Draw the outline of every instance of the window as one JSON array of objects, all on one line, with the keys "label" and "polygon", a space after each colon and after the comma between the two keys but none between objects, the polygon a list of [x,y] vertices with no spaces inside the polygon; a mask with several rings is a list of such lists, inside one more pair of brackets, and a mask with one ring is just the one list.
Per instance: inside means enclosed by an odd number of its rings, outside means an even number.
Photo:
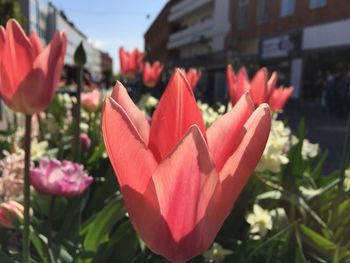
[{"label": "window", "polygon": [[266,22],[267,22],[268,14],[268,5],[267,0],[258,0],[257,5],[257,22],[258,24],[262,24]]},{"label": "window", "polygon": [[319,8],[325,6],[327,4],[327,0],[310,0],[309,5],[311,10],[312,9]]},{"label": "window", "polygon": [[247,25],[248,15],[248,8],[249,0],[239,0],[239,5],[238,24],[238,28],[242,28],[246,26]]},{"label": "window", "polygon": [[294,14],[295,8],[295,0],[281,0],[280,11],[280,16],[283,17],[289,16]]}]

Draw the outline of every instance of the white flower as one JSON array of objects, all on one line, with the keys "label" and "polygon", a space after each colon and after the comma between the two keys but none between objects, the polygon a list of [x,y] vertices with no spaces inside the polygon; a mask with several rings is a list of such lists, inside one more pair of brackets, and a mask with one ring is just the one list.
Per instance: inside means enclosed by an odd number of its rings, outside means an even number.
[{"label": "white flower", "polygon": [[302,156],[303,160],[307,160],[313,158],[317,156],[319,151],[319,145],[317,143],[315,144],[310,143],[307,139],[305,139],[303,140],[302,151]]},{"label": "white flower", "polygon": [[262,207],[257,204],[254,204],[253,209],[253,213],[248,214],[247,218],[246,216],[246,220],[250,225],[250,233],[252,234],[252,238],[255,239],[259,239],[263,237],[267,234],[268,230],[272,230],[272,217],[269,212],[268,210],[264,210]]},{"label": "white flower", "polygon": [[158,99],[152,96],[147,94],[148,95],[143,95],[138,103],[138,106],[141,110],[146,111],[148,110],[156,107],[158,103]]},{"label": "white flower", "polygon": [[200,110],[201,110],[205,126],[208,127],[212,125],[218,118],[224,114],[225,110],[225,106],[223,105],[219,105],[218,110],[215,110],[212,108],[207,104],[200,101],[197,102],[197,103]]},{"label": "white flower", "polygon": [[38,142],[37,138],[34,138],[31,143],[31,159],[34,160],[38,160],[45,155],[46,152],[48,147],[48,142],[44,140],[45,141]]},{"label": "white flower", "polygon": [[346,192],[350,190],[350,166],[349,168],[345,170],[345,178],[343,183],[344,191]]},{"label": "white flower", "polygon": [[68,110],[71,110],[73,108],[73,104],[77,103],[76,102],[76,98],[71,96],[67,93],[58,93],[57,96],[59,103]]},{"label": "white flower", "polygon": [[225,256],[229,255],[233,253],[231,250],[224,249],[220,244],[216,243],[214,243],[212,247],[203,254],[207,262],[213,262],[218,263],[222,262],[225,257]]},{"label": "white flower", "polygon": [[292,143],[291,130],[287,127],[285,127],[284,123],[273,118],[271,125],[271,129],[269,137],[265,149],[261,158],[256,168],[258,172],[270,171],[275,173],[280,172],[282,165],[286,164],[290,161],[287,156],[289,150]]}]

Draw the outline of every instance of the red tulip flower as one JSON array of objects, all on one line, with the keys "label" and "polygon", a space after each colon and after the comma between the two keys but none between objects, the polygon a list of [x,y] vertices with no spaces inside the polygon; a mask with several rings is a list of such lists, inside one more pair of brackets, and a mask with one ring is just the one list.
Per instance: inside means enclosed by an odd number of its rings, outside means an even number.
[{"label": "red tulip flower", "polygon": [[229,88],[229,93],[231,100],[233,104],[237,103],[241,96],[247,92],[248,92],[250,88],[250,84],[248,80],[247,72],[246,72],[245,68],[241,68],[236,77],[234,73],[231,65],[228,65],[226,73],[228,86]]},{"label": "red tulip flower", "polygon": [[256,166],[263,152],[270,131],[271,115],[267,104],[260,105],[256,111],[248,94],[244,95],[230,112],[225,114],[206,130],[198,107],[191,88],[182,70],[176,69],[153,115],[151,125],[147,120],[144,113],[139,110],[129,97],[125,88],[118,82],[113,91],[111,98],[107,98],[104,104],[102,120],[102,132],[107,151],[117,177],[132,223],[139,234],[151,250],[173,262],[184,262],[202,253],[210,246],[237,198]]},{"label": "red tulip flower", "polygon": [[194,68],[190,68],[186,73],[186,77],[193,91],[194,91],[196,87],[201,76],[201,71]]},{"label": "red tulip flower", "polygon": [[143,75],[143,82],[146,87],[153,88],[155,87],[159,79],[159,78],[164,66],[159,63],[161,62],[157,61],[155,61],[152,66],[149,62],[147,62],[144,64]]},{"label": "red tulip flower", "polygon": [[273,111],[277,112],[282,110],[289,97],[290,97],[293,92],[293,87],[285,88],[282,87],[278,88],[274,88],[272,92],[268,102]]},{"label": "red tulip flower", "polygon": [[142,65],[143,53],[138,50],[137,48],[132,51],[133,52],[124,51],[124,48],[120,47],[119,51],[120,69],[122,74],[127,78],[134,78],[136,74],[140,71],[142,71]]},{"label": "red tulip flower", "polygon": [[[251,82],[250,82],[246,72],[245,68],[241,68],[236,78],[230,64],[227,68],[227,80],[229,88],[229,92],[232,103],[235,104],[239,99],[245,92],[249,92],[254,103],[257,106],[263,103],[269,103],[271,107],[274,111],[278,111],[282,109],[293,90],[293,88],[289,88],[282,92],[282,87],[278,89],[276,87],[278,75],[275,71],[268,80],[268,73],[266,68],[262,68],[256,73]],[[270,103],[274,103],[274,107],[270,104]],[[279,98],[277,103],[276,99]]]},{"label": "red tulip flower", "polygon": [[64,32],[56,32],[49,45],[43,48],[36,33],[32,32],[28,38],[16,20],[12,19],[6,23],[6,30],[0,26],[0,93],[6,105],[14,111],[23,113],[29,115],[42,111],[47,107],[53,97],[58,86],[64,62],[64,58],[66,51],[67,40]]}]

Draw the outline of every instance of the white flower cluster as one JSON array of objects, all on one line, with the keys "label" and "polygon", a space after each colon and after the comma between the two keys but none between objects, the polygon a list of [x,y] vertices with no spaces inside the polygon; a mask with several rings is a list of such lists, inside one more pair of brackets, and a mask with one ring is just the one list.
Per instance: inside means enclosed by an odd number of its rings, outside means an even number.
[{"label": "white flower cluster", "polygon": [[260,160],[256,169],[259,172],[270,171],[275,173],[280,172],[281,166],[289,162],[287,155],[290,148],[298,139],[292,137],[290,128],[286,127],[282,121],[277,120],[274,117],[272,120],[270,133],[269,138],[262,156]]},{"label": "white flower cluster", "polygon": [[225,113],[225,106],[220,104],[217,110],[215,110],[207,104],[200,101],[197,102],[197,103],[200,110],[201,110],[205,126],[208,128],[210,126],[221,116]]},{"label": "white flower cluster", "polygon": [[347,192],[350,190],[350,166],[349,168],[345,170],[345,176],[343,184],[344,191]]},{"label": "white flower cluster", "polygon": [[145,112],[148,113],[148,111],[149,111],[155,108],[158,104],[158,99],[148,94],[144,95],[143,95],[138,103],[138,107]]},{"label": "white flower cluster", "polygon": [[24,152],[19,150],[19,153],[10,153],[4,150],[4,155],[5,155],[4,159],[0,160],[0,169],[1,173],[0,182],[0,198],[2,201],[5,200],[15,199],[21,195],[23,190],[23,182],[24,160]]}]

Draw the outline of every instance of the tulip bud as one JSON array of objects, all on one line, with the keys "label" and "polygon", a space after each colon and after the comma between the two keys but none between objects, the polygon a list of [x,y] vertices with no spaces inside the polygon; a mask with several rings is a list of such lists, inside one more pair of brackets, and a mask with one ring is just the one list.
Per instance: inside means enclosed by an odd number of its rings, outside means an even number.
[{"label": "tulip bud", "polygon": [[81,67],[82,67],[86,64],[87,58],[86,59],[86,54],[85,50],[83,46],[83,45],[82,41],[77,48],[74,54],[74,60],[75,64]]},{"label": "tulip bud", "polygon": [[1,204],[0,205],[0,227],[5,228],[14,228],[18,227],[21,223],[23,219],[23,211],[24,209],[22,205],[14,201],[9,200]]},{"label": "tulip bud", "polygon": [[81,133],[80,135],[81,149],[84,151],[88,151],[90,148],[91,144],[91,140],[87,134],[85,133]]}]

